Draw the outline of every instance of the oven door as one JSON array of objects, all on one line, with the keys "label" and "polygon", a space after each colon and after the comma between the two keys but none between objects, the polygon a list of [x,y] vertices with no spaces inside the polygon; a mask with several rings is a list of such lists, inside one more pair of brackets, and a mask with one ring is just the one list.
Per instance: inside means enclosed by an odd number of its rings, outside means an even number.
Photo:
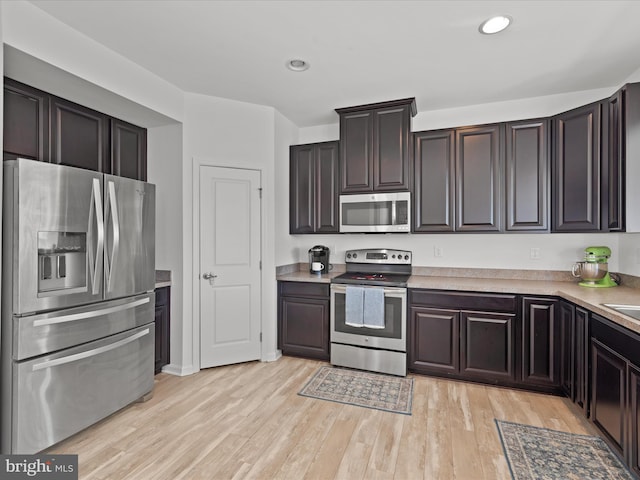
[{"label": "oven door", "polygon": [[373,348],[406,352],[406,306],[407,292],[406,288],[392,287],[363,286],[367,288],[384,288],[384,310],[385,328],[353,327],[345,323],[345,313],[346,285],[340,284],[331,284],[331,342],[336,343]]}]

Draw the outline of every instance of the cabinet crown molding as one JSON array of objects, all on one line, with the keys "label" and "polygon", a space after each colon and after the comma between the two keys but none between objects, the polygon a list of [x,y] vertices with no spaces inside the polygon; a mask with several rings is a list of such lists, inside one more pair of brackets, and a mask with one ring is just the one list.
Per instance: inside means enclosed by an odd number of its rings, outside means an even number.
[{"label": "cabinet crown molding", "polygon": [[334,109],[339,115],[365,110],[371,110],[409,105],[410,107],[411,116],[413,117],[418,113],[414,96],[409,98],[401,99],[381,102],[349,107],[340,108]]}]

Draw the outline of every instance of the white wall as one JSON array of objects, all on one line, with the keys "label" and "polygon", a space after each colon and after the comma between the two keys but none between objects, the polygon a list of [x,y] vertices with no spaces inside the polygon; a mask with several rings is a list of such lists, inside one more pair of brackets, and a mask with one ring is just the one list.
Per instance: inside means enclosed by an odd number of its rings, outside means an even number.
[{"label": "white wall", "polygon": [[[273,108],[202,95],[185,94],[183,166],[183,225],[185,306],[183,312],[184,319],[194,319],[190,326],[185,320],[184,337],[184,368],[189,369],[188,356],[191,351],[191,367],[197,370],[199,361],[199,332],[192,329],[198,327],[198,312],[193,312],[192,305],[198,305],[199,274],[197,265],[198,239],[194,232],[194,204],[199,201],[194,196],[194,165],[204,163],[219,166],[257,169],[262,172],[263,200],[263,229],[262,233],[263,263],[262,285],[264,293],[262,301],[263,349],[262,356],[266,361],[276,358],[275,264],[274,259],[275,190],[274,171],[275,139],[275,112]],[[187,344],[192,337],[195,342],[191,345]],[[193,294],[193,301],[188,297]]]},{"label": "white wall", "polygon": [[180,373],[183,359],[184,303],[182,211],[183,186],[182,181],[182,145],[183,127],[181,123],[148,129],[148,181],[156,185],[156,270],[170,270],[172,274],[171,297],[170,364],[164,369],[171,372]]}]

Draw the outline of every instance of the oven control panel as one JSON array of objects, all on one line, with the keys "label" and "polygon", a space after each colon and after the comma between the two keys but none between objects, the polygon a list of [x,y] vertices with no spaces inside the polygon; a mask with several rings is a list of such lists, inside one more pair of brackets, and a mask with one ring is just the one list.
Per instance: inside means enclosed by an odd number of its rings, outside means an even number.
[{"label": "oven control panel", "polygon": [[359,249],[357,250],[347,250],[345,259],[346,263],[359,263],[382,264],[393,265],[391,264],[410,265],[412,262],[412,251],[389,249]]}]

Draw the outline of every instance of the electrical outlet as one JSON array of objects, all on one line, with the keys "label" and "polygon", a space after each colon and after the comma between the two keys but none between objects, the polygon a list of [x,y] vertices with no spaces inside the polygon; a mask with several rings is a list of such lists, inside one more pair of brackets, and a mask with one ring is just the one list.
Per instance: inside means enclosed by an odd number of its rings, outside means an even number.
[{"label": "electrical outlet", "polygon": [[530,251],[530,258],[535,260],[539,260],[541,257],[541,253],[540,248],[531,248]]},{"label": "electrical outlet", "polygon": [[442,247],[438,246],[434,246],[434,257],[443,257],[443,251]]}]

